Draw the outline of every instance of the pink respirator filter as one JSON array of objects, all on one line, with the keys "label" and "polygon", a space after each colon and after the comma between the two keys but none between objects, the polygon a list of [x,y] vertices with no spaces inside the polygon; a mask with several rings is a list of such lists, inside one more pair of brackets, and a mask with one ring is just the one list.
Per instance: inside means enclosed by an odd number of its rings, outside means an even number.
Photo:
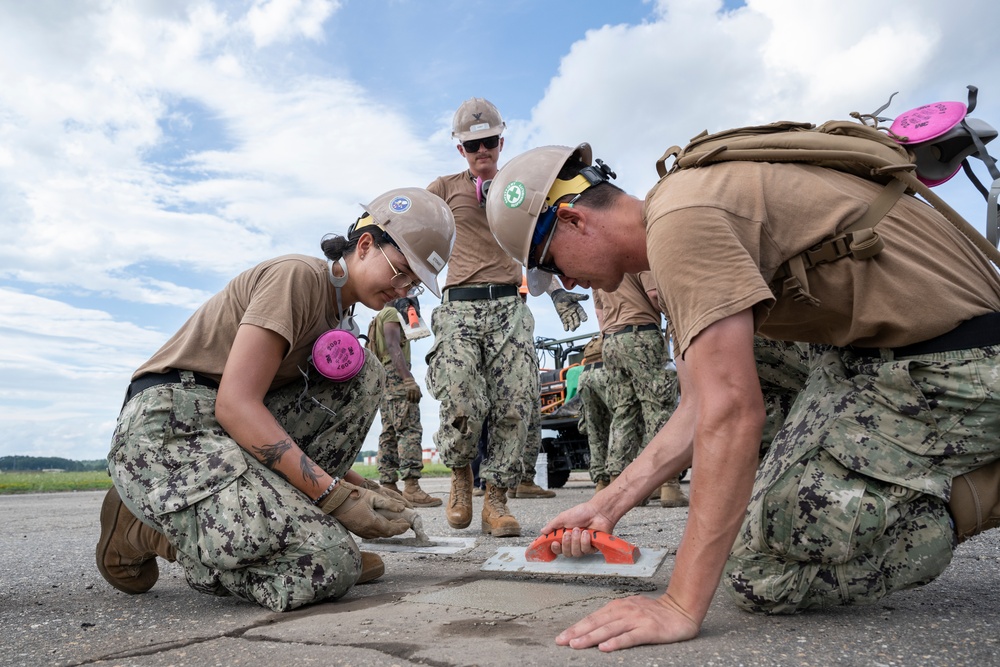
[{"label": "pink respirator filter", "polygon": [[[906,112],[897,117],[889,128],[890,132],[899,144],[912,145],[928,142],[943,135],[960,123],[967,113],[967,107],[963,102],[940,102],[924,105]],[[960,169],[960,165],[947,178],[930,180],[922,177],[918,174],[918,178],[931,188],[950,179]]]},{"label": "pink respirator filter", "polygon": [[339,382],[350,380],[359,373],[364,364],[365,356],[365,351],[357,337],[347,331],[339,329],[334,329],[321,334],[313,345],[311,360],[319,373],[332,380]]}]

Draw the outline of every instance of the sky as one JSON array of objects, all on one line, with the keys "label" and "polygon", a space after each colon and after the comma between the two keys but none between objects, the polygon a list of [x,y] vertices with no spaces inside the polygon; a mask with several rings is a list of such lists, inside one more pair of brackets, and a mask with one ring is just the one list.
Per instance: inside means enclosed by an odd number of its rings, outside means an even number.
[{"label": "sky", "polygon": [[[95,459],[105,457],[129,376],[209,297],[237,274],[262,260],[292,252],[321,256],[319,241],[326,232],[343,233],[361,212],[359,204],[395,187],[420,186],[466,167],[450,136],[452,113],[467,97],[485,97],[497,105],[508,124],[500,163],[535,145],[588,143],[618,173],[618,185],[640,197],[656,182],[655,162],[665,149],[701,132],[784,119],[817,122],[875,110],[898,92],[883,116],[892,117],[925,103],[965,99],[968,83],[981,88],[974,116],[1000,128],[1000,74],[991,27],[1000,25],[1000,4],[992,0],[912,0],[873,8],[868,0],[509,0],[503,2],[472,0],[0,0],[0,430],[0,454]],[[937,191],[979,229],[985,227],[985,201],[961,174]],[[539,337],[566,337],[547,296],[529,299]],[[421,403],[427,448],[438,421],[437,403],[425,394]],[[413,344],[414,374],[423,385],[429,338]],[[438,302],[428,292],[421,300],[426,317]],[[597,331],[589,300],[589,320],[576,333]],[[361,307],[357,315],[363,329],[374,314]],[[379,420],[363,448],[375,449]]]}]

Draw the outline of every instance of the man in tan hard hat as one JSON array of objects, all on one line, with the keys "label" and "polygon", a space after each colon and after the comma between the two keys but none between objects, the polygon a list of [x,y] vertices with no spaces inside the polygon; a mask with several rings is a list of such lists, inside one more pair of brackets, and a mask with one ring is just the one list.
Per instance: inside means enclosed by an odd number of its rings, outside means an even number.
[{"label": "man in tan hard hat", "polygon": [[[440,402],[440,426],[433,438],[444,462],[452,471],[451,487],[445,517],[453,528],[465,528],[472,522],[472,465],[484,420],[489,420],[488,450],[479,472],[487,484],[481,523],[483,532],[499,537],[519,536],[522,529],[507,505],[507,489],[528,494],[534,489],[523,483],[522,455],[539,398],[539,384],[533,340],[534,318],[518,293],[522,277],[521,266],[500,248],[488,227],[483,202],[481,184],[496,175],[505,124],[496,106],[483,98],[472,98],[463,102],[454,116],[452,136],[459,142],[457,149],[468,165],[461,172],[436,179],[427,189],[446,201],[456,217],[456,246],[448,271],[441,304],[435,311],[431,322],[436,341],[427,356],[426,384],[433,397]],[[586,316],[576,299],[584,297],[561,290],[552,296],[564,322],[574,317],[577,326]]]},{"label": "man in tan hard hat", "polygon": [[[892,592],[930,582],[947,567],[956,541],[1000,522],[1000,278],[984,252],[934,208],[905,194],[888,207],[877,228],[885,247],[874,257],[843,256],[809,268],[807,300],[786,281],[773,282],[780,268],[809,249],[834,241],[869,209],[885,187],[863,177],[814,164],[732,161],[669,172],[642,201],[608,183],[611,172],[599,161],[594,167],[590,145],[535,148],[511,160],[491,183],[486,209],[500,246],[528,267],[561,275],[563,284],[614,290],[625,274],[651,270],[673,330],[681,399],[678,408],[642,454],[605,490],[546,524],[542,532],[570,528],[553,550],[573,557],[595,551],[584,528],[611,532],[620,517],[667,479],[691,466],[691,508],[668,588],[659,599],[640,596],[614,601],[557,636],[556,643],[582,648],[595,645],[606,651],[642,644],[682,641],[697,636],[721,576],[733,599],[747,610],[783,613],[822,606],[874,601]],[[757,471],[766,411],[753,350],[755,333],[775,339],[831,345],[816,360]]]}]

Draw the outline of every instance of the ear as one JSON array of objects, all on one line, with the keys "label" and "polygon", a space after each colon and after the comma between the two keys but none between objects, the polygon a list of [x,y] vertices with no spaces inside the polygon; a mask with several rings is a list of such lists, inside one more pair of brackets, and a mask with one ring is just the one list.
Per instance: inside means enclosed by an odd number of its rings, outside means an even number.
[{"label": "ear", "polygon": [[356,246],[359,259],[364,259],[365,255],[370,252],[374,244],[374,240],[372,234],[368,232],[364,232],[359,239]]},{"label": "ear", "polygon": [[466,153],[463,146],[459,144],[455,146],[457,147],[456,148],[462,157],[466,157]]},{"label": "ear", "polygon": [[578,231],[583,231],[587,224],[587,216],[586,212],[580,209],[563,204],[558,207],[556,214],[558,222],[571,226]]}]

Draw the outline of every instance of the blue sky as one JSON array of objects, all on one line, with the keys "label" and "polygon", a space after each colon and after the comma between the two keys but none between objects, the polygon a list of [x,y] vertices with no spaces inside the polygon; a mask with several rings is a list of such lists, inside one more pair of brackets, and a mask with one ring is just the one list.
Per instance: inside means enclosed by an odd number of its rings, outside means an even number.
[{"label": "blue sky", "polygon": [[[452,113],[466,97],[483,96],[497,104],[508,123],[503,160],[538,144],[586,142],[619,173],[619,184],[640,197],[655,181],[654,163],[664,149],[700,132],[780,119],[821,121],[875,108],[899,90],[888,117],[928,102],[965,99],[966,83],[982,89],[976,116],[1000,126],[1000,86],[991,32],[970,27],[1000,25],[1000,5],[990,0],[915,0],[874,12],[861,0],[758,0],[730,3],[708,0],[513,0],[506,2],[403,0],[85,0],[0,2],[0,398],[0,453],[90,459],[104,457],[128,377],[200,303],[235,274],[264,259],[288,252],[316,253],[323,233],[344,230],[360,211],[357,204],[393,187],[419,185],[464,168],[449,136]],[[939,192],[980,228],[985,217],[983,199],[960,177]],[[565,336],[546,298],[530,300],[540,336]],[[424,397],[425,446],[437,424],[437,404]],[[415,374],[422,381],[428,340],[415,344]],[[593,315],[580,331],[597,328]],[[437,304],[427,295],[425,312]]]}]

